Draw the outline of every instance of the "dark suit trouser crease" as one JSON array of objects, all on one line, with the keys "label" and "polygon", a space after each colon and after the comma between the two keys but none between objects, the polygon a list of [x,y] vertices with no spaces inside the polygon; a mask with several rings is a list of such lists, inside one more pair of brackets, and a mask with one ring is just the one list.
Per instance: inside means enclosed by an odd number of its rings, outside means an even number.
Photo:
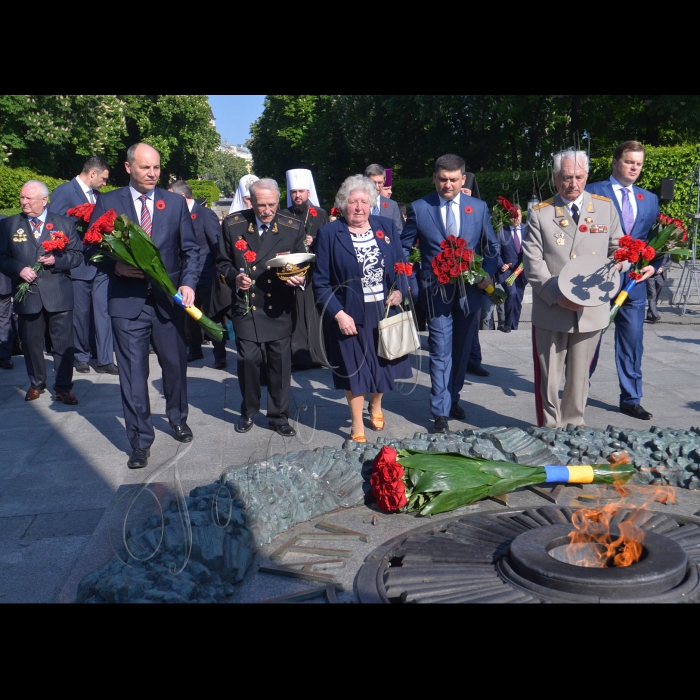
[{"label": "dark suit trouser crease", "polygon": [[[73,279],[74,304],[75,361],[89,362],[91,355],[91,333],[95,331],[97,363],[102,366],[113,362],[113,337],[111,323],[107,310],[108,306],[107,296],[109,279],[106,274],[98,273],[93,280]],[[91,312],[94,316],[94,325],[91,321]]]},{"label": "dark suit trouser crease", "polygon": [[112,318],[115,353],[120,370],[119,377],[127,437],[132,448],[150,448],[155,438],[155,434],[151,416],[148,385],[149,369],[149,344],[151,340],[162,371],[163,392],[167,419],[177,426],[186,421],[188,414],[187,387],[187,354],[184,335],[184,313],[176,313],[173,319],[165,318],[156,308],[150,296],[144,305],[143,310],[136,319]]},{"label": "dark suit trouser crease", "polygon": [[10,294],[0,294],[0,359],[11,361],[15,338],[13,330],[12,315],[12,298]]},{"label": "dark suit trouser crease", "polygon": [[47,328],[50,335],[54,362],[55,389],[58,393],[71,391],[73,384],[72,380],[74,355],[73,336],[73,311],[49,312],[44,309],[34,314],[19,314],[19,333],[28,374],[32,387],[39,387],[47,382],[47,373],[44,352],[45,339]]},{"label": "dark suit trouser crease", "polygon": [[267,359],[268,385],[267,414],[268,421],[271,426],[288,424],[290,391],[291,387],[291,337],[263,343],[242,339],[237,334],[236,341],[238,356],[237,372],[242,396],[241,415],[252,420],[260,410],[261,393],[260,370],[263,358],[263,346]]}]

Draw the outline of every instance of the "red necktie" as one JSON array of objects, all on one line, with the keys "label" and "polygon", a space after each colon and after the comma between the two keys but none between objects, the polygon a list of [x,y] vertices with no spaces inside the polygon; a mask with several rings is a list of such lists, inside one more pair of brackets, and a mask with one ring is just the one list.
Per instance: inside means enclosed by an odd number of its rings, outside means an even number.
[{"label": "red necktie", "polygon": [[144,195],[138,197],[142,204],[140,219],[140,225],[143,230],[150,236],[151,236],[152,219],[147,205],[147,200],[148,198]]}]

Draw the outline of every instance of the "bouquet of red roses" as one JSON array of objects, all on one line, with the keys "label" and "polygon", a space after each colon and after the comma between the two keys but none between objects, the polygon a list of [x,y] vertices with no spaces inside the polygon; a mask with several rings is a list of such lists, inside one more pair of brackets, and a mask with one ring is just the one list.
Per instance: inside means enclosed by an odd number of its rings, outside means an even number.
[{"label": "bouquet of red roses", "polygon": [[84,203],[69,209],[66,212],[68,216],[75,217],[77,220],[76,225],[76,229],[81,236],[84,236],[87,230],[95,205],[96,204]]},{"label": "bouquet of red roses", "polygon": [[597,483],[614,484],[625,483],[635,471],[626,452],[610,457],[618,461],[592,465],[569,465],[527,466],[508,462],[470,457],[457,453],[424,452],[404,449],[397,451],[385,444],[374,459],[370,484],[379,509],[390,513],[405,509],[406,513],[418,511],[422,515],[435,514],[452,510],[484,498],[502,495],[521,487],[545,483]]},{"label": "bouquet of red roses", "polygon": [[90,259],[95,262],[100,261],[105,255],[115,260],[123,262],[141,270],[153,285],[171,297],[184,308],[187,313],[199,323],[210,338],[219,341],[223,340],[223,330],[220,325],[215,323],[194,306],[184,307],[181,294],[175,289],[162,261],[160,252],[146,232],[124,214],[118,216],[115,209],[106,212],[91,225],[83,239],[85,245],[98,246],[101,252],[92,255]]},{"label": "bouquet of red roses", "polygon": [[[442,285],[461,283],[476,284],[487,276],[482,267],[483,257],[475,253],[473,249],[467,247],[467,241],[462,238],[457,238],[453,235],[449,235],[440,244],[441,252],[434,257],[431,263],[433,273]],[[502,305],[507,295],[503,290],[497,289],[491,284],[485,290],[494,303]]]},{"label": "bouquet of red roses", "polygon": [[[61,231],[52,231],[50,234],[50,239],[41,243],[45,253],[56,251],[62,251],[69,242],[69,238]],[[18,303],[22,301],[27,293],[35,293],[30,290],[31,283],[25,281],[19,284],[14,296],[14,301]],[[42,267],[42,263],[38,262],[31,269],[37,274]]]},{"label": "bouquet of red roses", "polygon": [[512,226],[516,220],[519,214],[518,209],[508,200],[504,196],[499,195],[495,206],[493,207],[491,216],[493,228],[496,232],[508,226]]}]

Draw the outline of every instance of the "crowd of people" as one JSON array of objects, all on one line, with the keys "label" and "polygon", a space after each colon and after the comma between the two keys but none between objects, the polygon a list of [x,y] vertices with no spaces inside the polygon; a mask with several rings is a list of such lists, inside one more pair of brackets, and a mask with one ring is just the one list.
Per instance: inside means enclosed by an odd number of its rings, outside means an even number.
[{"label": "crowd of people", "polygon": [[[553,182],[557,195],[535,206],[526,222],[516,203],[508,226],[494,230],[491,213],[462,157],[448,153],[434,160],[434,191],[402,208],[392,198],[392,172],[375,163],[345,180],[337,191],[331,216],[321,207],[311,171],[302,168],[287,171],[287,207],[280,210],[280,190],[276,180],[249,175],[241,179],[230,213],[220,222],[211,210],[197,202],[188,183],[180,180],[159,189],[160,154],[144,142],[132,145],[126,156],[129,185],[100,195],[110,168],[101,158],[88,158],[81,173],[49,194],[43,182],[26,181],[19,196],[22,213],[0,220],[0,369],[12,369],[14,315],[30,384],[25,400],[36,401],[48,386],[44,350],[53,353],[55,399],[74,406],[73,372],[97,371],[118,375],[127,437],[131,446],[128,468],[145,468],[155,436],[148,397],[149,354],[155,352],[162,371],[167,416],[175,439],[187,443],[194,437],[188,424],[187,363],[203,359],[203,333],[182,307],[195,305],[227,329],[225,338],[234,339],[242,402],[236,431],[249,432],[260,409],[262,386],[266,385],[268,426],[286,439],[296,434],[288,419],[292,371],[325,366],[332,372],[334,388],[343,390],[349,407],[352,441],[365,442],[365,403],[371,430],[384,429],[383,395],[413,375],[409,355],[387,360],[377,349],[380,320],[396,316],[411,296],[418,327],[427,330],[430,383],[429,405],[435,434],[449,431],[449,419],[466,420],[467,414],[459,399],[467,371],[488,376],[481,364],[479,329],[495,328],[493,286],[505,290],[505,304],[496,307],[501,332],[517,331],[526,284],[533,291],[532,332],[537,424],[552,428],[583,424],[589,384],[609,315],[608,304],[584,305],[571,295],[563,277],[573,260],[594,256],[612,260],[622,235],[645,240],[659,212],[657,196],[636,186],[644,161],[643,145],[628,140],[614,152],[610,180],[588,184],[588,154],[570,149],[553,155]],[[160,291],[140,268],[105,257],[97,261],[80,238],[76,207],[92,205],[90,225],[110,210],[127,215],[151,237],[182,300],[181,305]],[[616,319],[615,354],[620,382],[620,410],[643,421],[652,418],[642,407],[641,365],[646,285],[638,285]],[[649,297],[655,302],[667,260],[642,268],[642,279],[655,283]],[[215,369],[227,368],[226,339],[212,342]],[[476,255],[482,261],[477,275],[466,275]],[[625,283],[630,262],[615,263]],[[659,316],[650,303],[651,322]],[[452,260],[445,270],[438,261]]]}]

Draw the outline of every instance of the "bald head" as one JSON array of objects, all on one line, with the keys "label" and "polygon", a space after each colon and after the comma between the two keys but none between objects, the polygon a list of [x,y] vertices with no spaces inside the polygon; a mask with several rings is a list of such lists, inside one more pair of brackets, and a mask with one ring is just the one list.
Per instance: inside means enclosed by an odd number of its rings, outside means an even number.
[{"label": "bald head", "polygon": [[125,167],[130,176],[130,183],[133,188],[143,194],[148,194],[156,187],[160,174],[160,156],[157,150],[145,143],[139,143],[131,146],[127,152],[127,160]]}]

